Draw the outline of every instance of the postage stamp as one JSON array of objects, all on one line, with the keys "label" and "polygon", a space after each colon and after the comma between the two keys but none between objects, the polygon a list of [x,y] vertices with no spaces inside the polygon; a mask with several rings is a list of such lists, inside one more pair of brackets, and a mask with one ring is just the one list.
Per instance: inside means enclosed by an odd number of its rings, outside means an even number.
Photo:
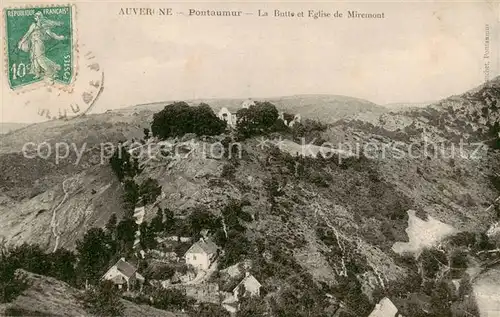
[{"label": "postage stamp", "polygon": [[6,52],[5,56],[8,81],[11,89],[16,90],[23,87],[32,86],[38,83],[67,86],[71,85],[75,78],[77,69],[75,25],[75,7],[71,5],[56,5],[52,6],[35,6],[20,8],[10,8],[4,9]]}]

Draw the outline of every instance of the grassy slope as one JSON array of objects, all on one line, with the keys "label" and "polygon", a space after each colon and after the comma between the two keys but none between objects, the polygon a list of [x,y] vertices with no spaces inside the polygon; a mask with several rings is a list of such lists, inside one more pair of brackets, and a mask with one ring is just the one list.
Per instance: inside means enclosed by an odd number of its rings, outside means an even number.
[{"label": "grassy slope", "polygon": [[[5,315],[7,313],[26,316],[86,316],[90,315],[80,299],[83,292],[73,288],[67,284],[56,279],[20,270],[18,272],[24,276],[30,285],[29,288],[22,292],[13,302],[0,305],[0,314]],[[141,317],[144,316],[181,317],[187,315],[173,313],[161,310],[148,306],[135,304],[125,300],[121,300],[124,306],[124,311],[123,316]]]},{"label": "grassy slope", "polygon": [[28,125],[29,124],[23,123],[17,123],[5,122],[1,123],[0,121],[0,134],[4,134],[19,129]]}]

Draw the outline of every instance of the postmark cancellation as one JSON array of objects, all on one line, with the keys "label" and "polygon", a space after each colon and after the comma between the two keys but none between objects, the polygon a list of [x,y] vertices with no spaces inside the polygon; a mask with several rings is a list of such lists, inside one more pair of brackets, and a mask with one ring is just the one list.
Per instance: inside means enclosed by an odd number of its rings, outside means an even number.
[{"label": "postmark cancellation", "polygon": [[[78,43],[78,34],[76,18],[77,12],[75,4],[56,4],[52,5],[39,5],[5,8],[3,13],[5,37],[4,50],[6,77],[11,93],[18,95],[17,101],[34,108],[38,115],[50,120],[78,116],[89,112],[103,89],[104,74],[100,65],[92,51],[85,49],[85,44]],[[82,49],[85,54],[79,54]]]}]

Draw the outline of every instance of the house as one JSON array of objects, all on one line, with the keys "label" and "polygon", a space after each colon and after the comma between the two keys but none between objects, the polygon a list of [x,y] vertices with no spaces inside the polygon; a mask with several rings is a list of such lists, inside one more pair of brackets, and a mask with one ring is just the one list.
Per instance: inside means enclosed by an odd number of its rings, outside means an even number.
[{"label": "house", "polygon": [[238,300],[238,295],[244,296],[248,296],[252,297],[256,296],[260,296],[260,289],[262,285],[261,285],[255,277],[248,272],[246,272],[245,276],[242,280],[233,290],[233,295],[236,300]]},{"label": "house", "polygon": [[119,289],[125,291],[134,289],[138,284],[142,289],[142,285],[145,279],[142,275],[137,272],[137,268],[128,262],[123,257],[105,273],[102,279],[112,281]]},{"label": "house", "polygon": [[218,118],[226,122],[229,126],[233,127],[235,126],[237,121],[236,119],[236,115],[231,113],[226,107],[222,107],[218,113]]},{"label": "house", "polygon": [[284,116],[284,112],[282,111],[280,111],[278,117],[278,119],[283,120],[281,121],[285,122],[286,125],[287,123],[285,120]]},{"label": "house", "polygon": [[293,119],[289,123],[288,121],[288,126],[292,127],[294,125],[301,122],[301,116],[300,114],[296,114]]},{"label": "house", "polygon": [[396,307],[389,298],[385,297],[384,297],[375,307],[372,312],[368,317],[397,317],[398,310]]},{"label": "house", "polygon": [[218,255],[219,249],[217,245],[209,239],[203,237],[189,248],[185,254],[185,258],[186,264],[193,266],[196,270],[207,270],[210,266],[215,260]]},{"label": "house", "polygon": [[242,108],[247,109],[251,106],[254,106],[255,104],[255,102],[250,98],[248,98],[248,99],[242,102],[241,107]]}]

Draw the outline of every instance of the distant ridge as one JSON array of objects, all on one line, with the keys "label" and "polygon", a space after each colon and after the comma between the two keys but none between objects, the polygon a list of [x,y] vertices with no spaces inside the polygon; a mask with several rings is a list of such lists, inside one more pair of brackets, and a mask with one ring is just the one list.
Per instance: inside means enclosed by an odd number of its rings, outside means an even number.
[{"label": "distant ridge", "polygon": [[18,129],[25,127],[26,126],[30,124],[28,123],[14,123],[6,122],[4,123],[0,122],[0,134],[5,134]]},{"label": "distant ridge", "polygon": [[[306,118],[320,119],[327,123],[331,123],[341,119],[361,113],[367,112],[379,114],[389,111],[388,109],[367,100],[341,95],[315,94],[303,94],[290,96],[259,98],[251,98],[257,101],[268,101],[273,103],[282,111],[293,113],[299,113]],[[225,99],[211,98],[206,99],[201,99],[185,100],[188,104],[196,105],[203,102],[209,104],[216,111],[223,107],[227,107],[231,111],[238,111],[242,102],[247,98],[229,98]],[[122,109],[116,109],[116,111],[136,111],[145,110],[158,111],[174,101],[163,101],[133,106]]]}]

